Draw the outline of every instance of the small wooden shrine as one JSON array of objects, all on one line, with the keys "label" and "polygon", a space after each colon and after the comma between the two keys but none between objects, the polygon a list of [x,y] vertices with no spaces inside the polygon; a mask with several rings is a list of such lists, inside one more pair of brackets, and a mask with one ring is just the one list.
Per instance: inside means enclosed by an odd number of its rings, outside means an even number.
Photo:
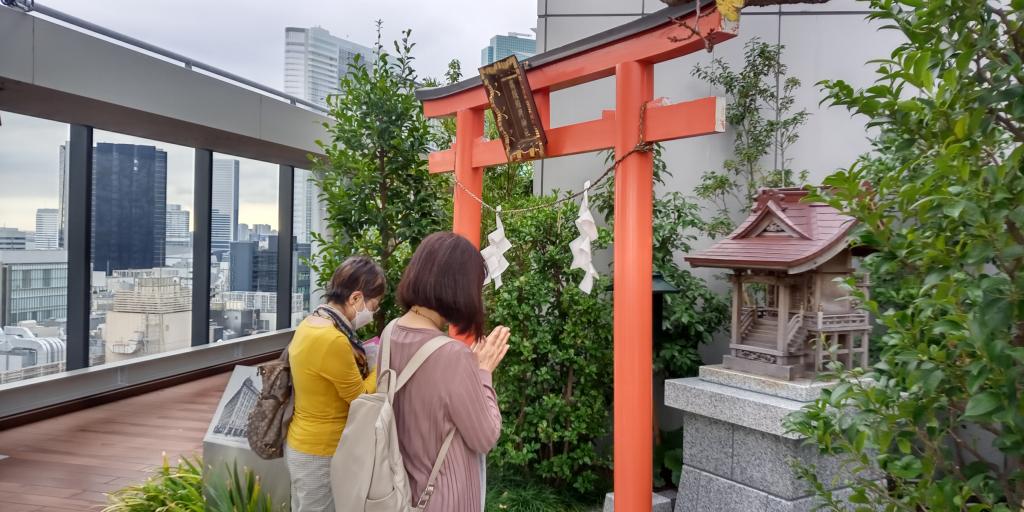
[{"label": "small wooden shrine", "polygon": [[[831,359],[839,360],[848,368],[867,365],[870,325],[868,316],[835,279],[853,275],[853,255],[848,243],[848,234],[854,225],[854,219],[823,203],[805,203],[806,189],[762,189],[751,215],[731,234],[708,249],[686,257],[691,266],[733,269],[733,291],[730,354],[724,357],[723,364],[726,368],[787,380],[815,374]],[[868,282],[860,282],[859,286],[866,289]]]}]

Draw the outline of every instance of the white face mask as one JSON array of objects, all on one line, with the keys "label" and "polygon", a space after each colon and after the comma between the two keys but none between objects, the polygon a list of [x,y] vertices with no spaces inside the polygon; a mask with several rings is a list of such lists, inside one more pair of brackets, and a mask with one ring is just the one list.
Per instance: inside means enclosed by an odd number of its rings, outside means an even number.
[{"label": "white face mask", "polygon": [[358,330],[372,322],[374,318],[375,311],[370,311],[366,306],[364,301],[363,307],[361,310],[357,310],[353,319],[351,320],[353,329]]}]

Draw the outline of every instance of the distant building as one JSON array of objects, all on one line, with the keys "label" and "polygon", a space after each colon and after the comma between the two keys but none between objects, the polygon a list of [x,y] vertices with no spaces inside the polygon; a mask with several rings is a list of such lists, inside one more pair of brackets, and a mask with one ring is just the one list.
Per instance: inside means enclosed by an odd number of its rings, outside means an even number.
[{"label": "distant building", "polygon": [[349,64],[353,62],[356,55],[362,55],[361,59],[365,62],[375,53],[373,49],[334,36],[321,27],[303,28],[285,27],[285,67],[284,74],[285,92],[323,106],[327,107],[326,96],[339,92],[339,79],[348,72]]},{"label": "distant building", "polygon": [[68,189],[69,167],[69,141],[59,147],[59,167],[58,171],[59,185],[59,201],[58,214],[59,248],[66,249],[66,244],[68,239],[67,222],[68,203],[69,193]]},{"label": "distant building", "polygon": [[60,244],[60,224],[59,215],[60,213],[58,209],[36,209],[35,237],[33,247],[36,250],[55,250],[59,248]]},{"label": "distant building", "polygon": [[[289,326],[276,326],[277,304],[277,294],[273,292],[257,292],[232,291],[219,294],[211,302],[211,321],[216,323],[216,328],[211,326],[211,337],[221,333],[226,339],[229,332],[233,335],[244,336]],[[290,313],[292,326],[305,315],[302,312],[303,299],[301,295],[294,292],[291,296]],[[211,341],[217,341],[220,337],[212,337]]]},{"label": "distant building", "polygon": [[51,321],[65,321],[67,313],[67,252],[62,250],[43,250],[35,251],[14,250],[0,252],[0,325],[16,325],[21,321],[33,320],[41,323]]},{"label": "distant building", "polygon": [[110,274],[114,270],[122,269],[162,267],[165,263],[167,158],[166,152],[153,146],[125,144],[97,143],[93,152],[92,258],[93,268]]},{"label": "distant building", "polygon": [[277,292],[277,236],[272,235],[268,237],[267,245],[262,247],[260,243],[255,241],[243,242],[235,242],[231,244],[230,259],[230,291]]},{"label": "distant building", "polygon": [[211,250],[215,253],[223,253],[229,251],[231,242],[236,240],[238,225],[239,199],[239,161],[235,159],[214,159],[212,168],[211,239]]},{"label": "distant building", "polygon": [[310,303],[313,280],[311,270],[309,266],[306,262],[311,256],[311,244],[294,242],[294,248],[292,266],[292,289],[296,293],[302,296],[302,311],[307,313],[311,311],[311,307]]},{"label": "distant building", "polygon": [[535,54],[536,52],[536,40],[535,36],[528,34],[511,32],[506,35],[496,35],[490,39],[490,45],[481,50],[481,65],[486,65],[515,54],[519,60],[523,60]]},{"label": "distant building", "polygon": [[243,242],[250,241],[251,237],[251,230],[248,224],[242,223],[238,224],[237,232],[236,241]]},{"label": "distant building", "polygon": [[134,289],[117,292],[114,297],[113,310],[107,313],[102,337],[106,347],[106,363],[189,347],[191,343],[191,290],[183,285],[175,277],[140,277],[135,282]]},{"label": "distant building", "polygon": [[0,333],[0,384],[8,383],[45,375],[59,373],[65,370],[66,350],[66,341],[56,332],[47,332],[55,329],[39,328],[34,322],[28,321],[16,326],[5,326]]},{"label": "distant building", "polygon": [[190,220],[190,212],[182,208],[182,205],[176,204],[168,204],[166,214],[166,241],[168,254],[173,251],[176,255],[181,248],[187,248],[191,247],[191,237],[189,228]]},{"label": "distant building", "polygon": [[0,250],[26,250],[27,246],[27,234],[24,232],[15,228],[0,227]]},{"label": "distant building", "polygon": [[295,237],[298,243],[307,244],[311,242],[310,232],[315,230],[315,218],[314,214],[317,200],[316,185],[312,180],[312,173],[307,170],[295,169],[294,179],[293,212],[293,228]]}]

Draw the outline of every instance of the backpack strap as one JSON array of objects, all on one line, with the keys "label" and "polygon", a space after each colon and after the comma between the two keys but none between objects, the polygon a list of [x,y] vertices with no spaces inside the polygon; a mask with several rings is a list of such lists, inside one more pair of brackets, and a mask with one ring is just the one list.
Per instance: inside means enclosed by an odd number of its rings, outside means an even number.
[{"label": "backpack strap", "polygon": [[443,346],[452,341],[449,337],[443,335],[433,338],[426,343],[414,354],[398,377],[398,380],[395,392],[401,389],[406,384],[425,361],[435,352]]},{"label": "backpack strap", "polygon": [[447,455],[456,432],[454,428],[448,434],[440,449],[428,479],[427,484],[420,496],[417,502],[415,510],[420,511],[424,510],[436,489],[435,484]]},{"label": "backpack strap", "polygon": [[388,323],[381,335],[381,361],[378,370],[378,388],[381,388],[381,384],[384,383],[386,388],[389,392],[389,398],[393,398],[390,390],[396,387],[396,372],[391,368],[390,363],[391,336],[398,319],[396,319]]}]

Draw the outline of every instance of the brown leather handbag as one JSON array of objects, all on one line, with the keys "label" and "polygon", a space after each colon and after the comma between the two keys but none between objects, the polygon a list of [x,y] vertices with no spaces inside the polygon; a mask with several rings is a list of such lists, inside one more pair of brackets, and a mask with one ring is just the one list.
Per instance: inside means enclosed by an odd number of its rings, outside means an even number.
[{"label": "brown leather handbag", "polygon": [[262,392],[248,418],[247,431],[247,438],[253,452],[263,459],[274,459],[282,457],[288,430],[294,411],[294,397],[287,346],[278,359],[258,365],[257,370],[262,382]]}]

